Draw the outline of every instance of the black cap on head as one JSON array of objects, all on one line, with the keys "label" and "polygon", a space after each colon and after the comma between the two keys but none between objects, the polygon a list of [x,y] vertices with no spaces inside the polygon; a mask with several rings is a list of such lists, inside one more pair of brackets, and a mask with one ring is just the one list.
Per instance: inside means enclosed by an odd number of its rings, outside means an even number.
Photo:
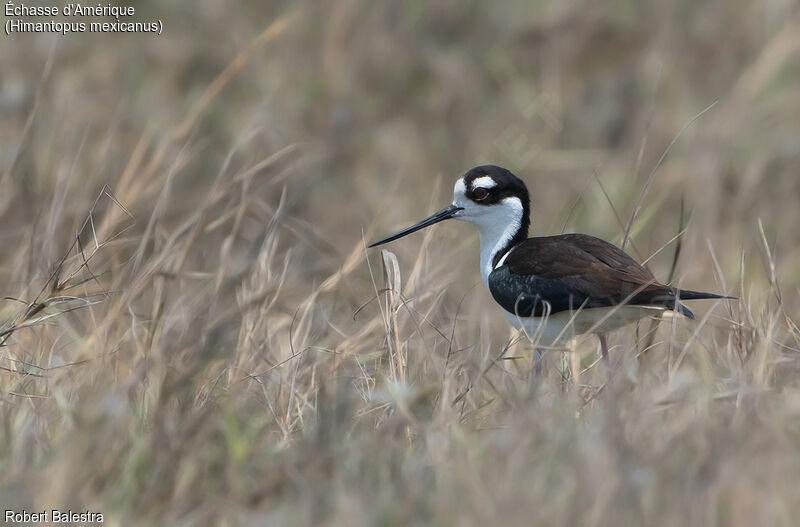
[{"label": "black cap on head", "polygon": [[[519,220],[520,224],[514,236],[509,242],[509,247],[527,238],[530,221],[530,201],[527,189],[523,181],[518,178],[507,169],[493,165],[483,165],[471,169],[462,176],[465,198],[481,206],[487,206],[499,204],[508,199],[518,200],[522,207],[523,211]],[[386,238],[370,244],[369,247],[380,245],[397,239],[444,220],[455,217],[464,209],[464,204],[455,203],[437,212],[414,225]],[[455,192],[460,193],[457,183]]]},{"label": "black cap on head", "polygon": [[528,191],[525,183],[507,169],[493,165],[482,165],[471,169],[465,173],[463,177],[467,190],[467,196],[472,199],[472,193],[475,188],[481,187],[481,178],[489,177],[493,181],[493,185],[489,185],[490,192],[484,200],[474,200],[478,203],[489,205],[501,201],[506,198],[511,197],[515,197],[519,198],[526,209],[529,207],[530,201]]},{"label": "black cap on head", "polygon": [[[463,175],[467,197],[476,203],[483,205],[492,205],[498,203],[507,198],[519,198],[523,207],[523,223],[524,233],[526,237],[530,221],[530,197],[526,186],[524,182],[507,169],[494,165],[483,165],[472,168]],[[487,186],[488,193],[483,198],[483,192],[475,190],[482,188],[482,178],[491,178],[493,184]]]}]

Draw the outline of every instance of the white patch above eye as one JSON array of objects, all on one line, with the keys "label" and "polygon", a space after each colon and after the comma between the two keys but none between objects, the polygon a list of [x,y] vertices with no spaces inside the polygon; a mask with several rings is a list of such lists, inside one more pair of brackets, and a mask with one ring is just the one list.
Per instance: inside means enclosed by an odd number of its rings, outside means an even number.
[{"label": "white patch above eye", "polygon": [[472,184],[472,188],[482,187],[488,189],[496,187],[497,185],[496,181],[492,177],[488,176],[482,176],[473,180]]}]

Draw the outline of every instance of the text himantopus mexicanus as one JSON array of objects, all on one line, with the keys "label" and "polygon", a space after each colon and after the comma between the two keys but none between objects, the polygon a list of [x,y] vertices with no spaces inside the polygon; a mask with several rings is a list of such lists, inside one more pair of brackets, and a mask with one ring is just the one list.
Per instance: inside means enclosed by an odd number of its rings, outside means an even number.
[{"label": "text himantopus mexicanus", "polygon": [[472,168],[455,182],[453,203],[416,224],[368,246],[382,245],[449,218],[475,223],[480,233],[480,268],[482,280],[513,326],[526,332],[538,347],[551,347],[580,334],[593,333],[598,334],[604,359],[609,360],[605,333],[661,311],[672,310],[694,319],[692,312],[679,302],[684,300],[729,298],[710,293],[676,289],[658,282],[650,272],[619,248],[601,239],[583,234],[569,234],[528,238],[530,219],[530,201],[526,184],[507,169],[492,165]]}]

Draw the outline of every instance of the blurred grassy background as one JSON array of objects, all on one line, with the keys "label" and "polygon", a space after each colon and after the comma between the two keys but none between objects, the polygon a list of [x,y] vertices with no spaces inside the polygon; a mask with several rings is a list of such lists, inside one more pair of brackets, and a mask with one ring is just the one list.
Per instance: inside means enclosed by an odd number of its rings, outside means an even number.
[{"label": "blurred grassy background", "polygon": [[[800,5],[790,0],[690,2],[470,2],[454,1],[342,2],[138,2],[137,19],[163,19],[164,34],[4,35],[0,66],[0,293],[6,298],[0,306],[0,504],[5,508],[94,510],[113,525],[376,524],[793,525],[800,511],[800,332],[795,324],[800,304]],[[476,234],[463,224],[448,224],[394,243],[403,287],[387,292],[380,254],[364,251],[363,242],[419,219],[449,202],[453,182],[463,171],[484,162],[506,166],[526,181],[533,197],[533,235],[581,231],[619,243],[638,198],[643,196],[629,251],[642,262],[680,232],[682,199],[689,219],[674,277],[683,287],[738,294],[740,302],[692,304],[699,321],[666,320],[654,335],[648,322],[612,337],[619,382],[604,388],[593,339],[580,341],[572,354],[552,353],[543,380],[531,377],[530,347],[519,341],[500,357],[513,334],[479,281]],[[658,278],[668,280],[675,250],[673,242],[648,263]],[[684,126],[662,164],[657,162]]]}]

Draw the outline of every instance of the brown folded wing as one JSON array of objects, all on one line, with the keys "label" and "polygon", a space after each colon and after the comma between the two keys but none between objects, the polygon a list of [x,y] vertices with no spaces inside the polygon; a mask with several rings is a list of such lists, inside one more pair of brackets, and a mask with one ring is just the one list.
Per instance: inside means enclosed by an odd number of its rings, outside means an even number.
[{"label": "brown folded wing", "polygon": [[[490,288],[495,299],[508,310],[527,316],[539,316],[542,310],[537,306],[546,301],[551,307],[551,312],[573,309],[616,305],[625,302],[634,305],[656,305],[674,309],[675,295],[672,289],[656,281],[653,275],[619,248],[598,238],[581,234],[569,234],[557,236],[530,238],[514,247],[497,270],[490,277]],[[531,314],[520,313],[520,306]]]}]

